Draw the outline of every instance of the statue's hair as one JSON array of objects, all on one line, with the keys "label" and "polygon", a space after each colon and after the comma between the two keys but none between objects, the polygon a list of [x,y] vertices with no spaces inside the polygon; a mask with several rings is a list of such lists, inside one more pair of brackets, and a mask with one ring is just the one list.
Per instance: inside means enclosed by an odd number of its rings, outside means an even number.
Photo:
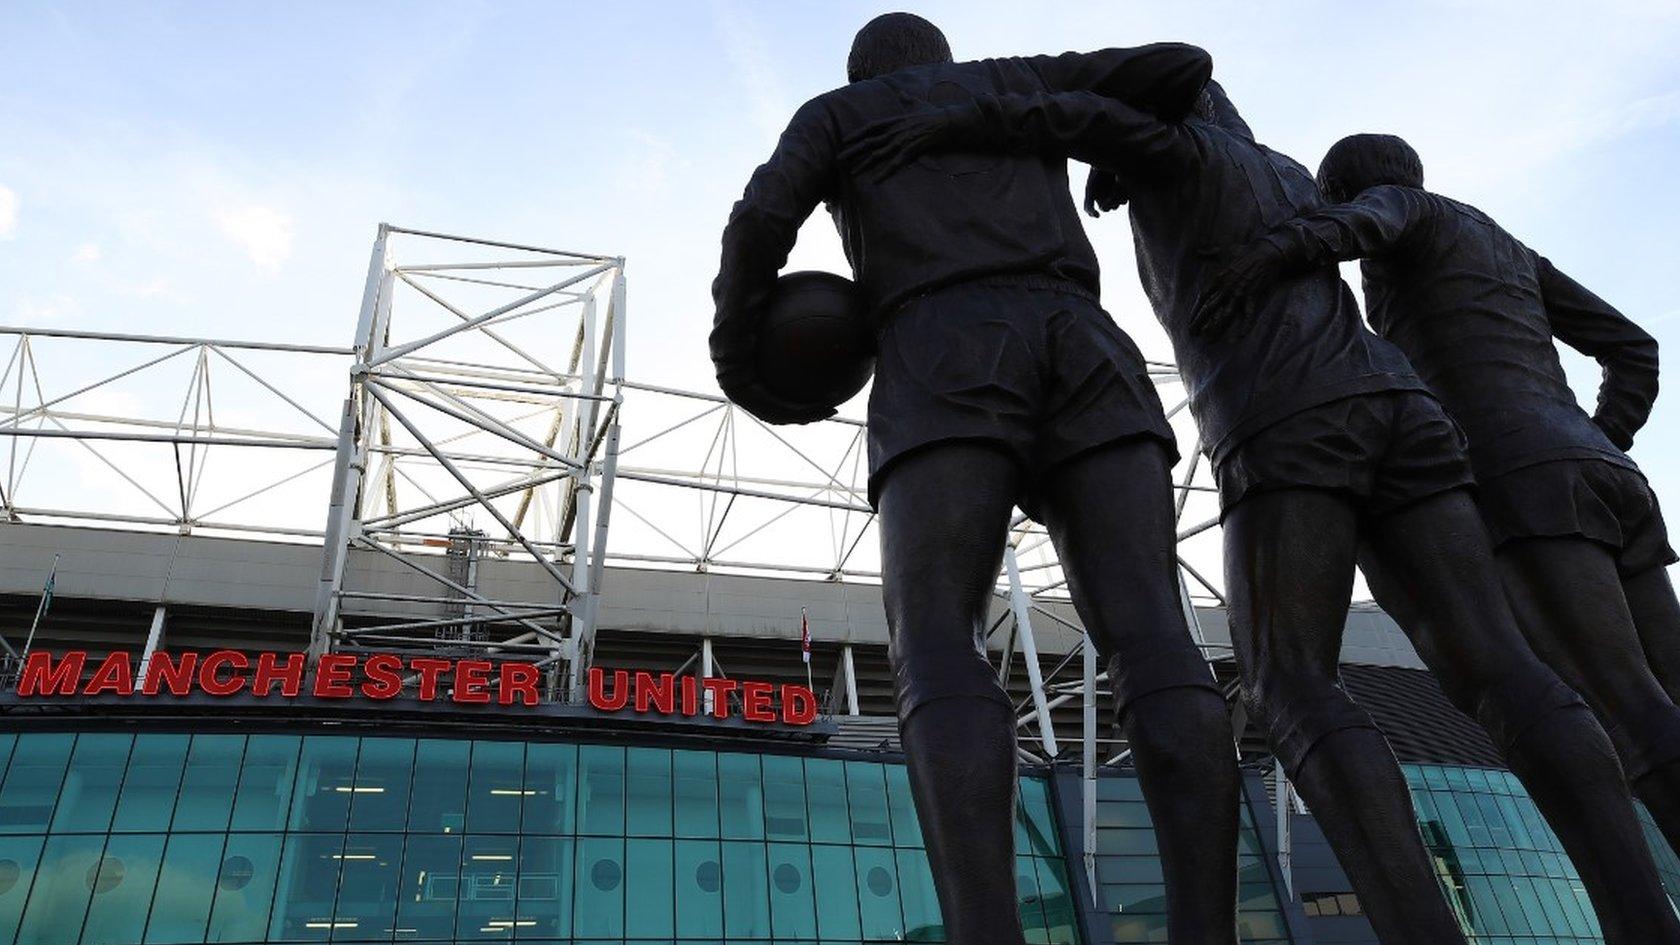
[{"label": "statue's hair", "polygon": [[849,83],[873,78],[918,65],[953,61],[953,57],[947,39],[939,29],[926,19],[909,13],[897,12],[879,15],[867,23],[856,33],[847,64],[847,75]]},{"label": "statue's hair", "polygon": [[1408,143],[1398,136],[1384,134],[1356,134],[1344,138],[1334,144],[1326,154],[1317,172],[1317,182],[1325,197],[1334,202],[1345,202],[1356,197],[1363,191],[1380,185],[1391,184],[1419,188],[1423,187],[1423,168],[1418,154]]}]

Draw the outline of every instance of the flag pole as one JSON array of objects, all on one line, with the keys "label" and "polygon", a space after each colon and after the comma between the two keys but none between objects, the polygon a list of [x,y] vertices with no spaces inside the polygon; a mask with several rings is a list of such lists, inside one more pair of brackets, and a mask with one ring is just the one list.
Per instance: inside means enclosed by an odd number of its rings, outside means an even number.
[{"label": "flag pole", "polygon": [[61,555],[55,553],[54,560],[45,586],[24,645],[23,652],[25,656],[29,653],[39,622],[49,605],[52,597],[56,579],[56,572]]}]

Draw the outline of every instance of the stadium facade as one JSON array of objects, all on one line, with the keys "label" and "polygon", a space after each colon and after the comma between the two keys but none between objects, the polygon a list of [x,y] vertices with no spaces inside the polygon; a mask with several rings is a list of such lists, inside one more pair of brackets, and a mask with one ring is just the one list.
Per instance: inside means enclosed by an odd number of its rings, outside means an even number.
[{"label": "stadium facade", "polygon": [[[857,475],[861,427],[841,420],[798,431],[755,429],[718,399],[627,378],[623,260],[381,227],[350,348],[14,328],[0,438],[7,464],[0,513],[0,944],[271,942],[824,943],[945,940],[896,732],[881,597],[869,556],[874,534]],[[1159,853],[1124,743],[1111,730],[1112,703],[1042,530],[1017,520],[993,610],[987,651],[1020,711],[1016,878],[1029,942],[1116,945],[1165,941]],[[1444,890],[1476,943],[1531,945],[1600,941],[1583,889],[1557,841],[1480,731],[1448,704],[1392,621],[1359,605],[1350,613],[1342,681],[1386,732],[1404,768]],[[1233,738],[1245,773],[1239,891],[1245,943],[1374,943],[1349,884],[1239,705],[1219,589],[1193,566],[1217,541],[1217,516],[1187,428],[1180,501],[1183,582],[1187,617],[1232,705]],[[144,401],[168,365],[184,366],[185,395],[158,409]],[[1680,897],[1680,864],[1649,828],[1670,891]],[[151,385],[129,396],[92,397],[125,383]],[[250,400],[229,411],[238,382]]]}]

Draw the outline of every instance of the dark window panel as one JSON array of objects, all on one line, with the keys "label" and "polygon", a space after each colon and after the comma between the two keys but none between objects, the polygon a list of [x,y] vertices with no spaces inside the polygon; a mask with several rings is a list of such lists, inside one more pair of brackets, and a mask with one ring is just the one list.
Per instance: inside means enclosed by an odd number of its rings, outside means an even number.
[{"label": "dark window panel", "polygon": [[365,738],[361,741],[356,767],[349,817],[350,831],[400,831],[405,827],[408,817],[411,781],[413,777],[416,743],[414,739]]},{"label": "dark window panel", "polygon": [[720,825],[724,839],[762,839],[764,835],[764,816],[763,787],[760,757],[755,754],[729,753],[718,755],[718,772],[720,807]]},{"label": "dark window panel", "polygon": [[719,834],[719,810],[717,756],[714,752],[678,750],[673,755],[674,830],[677,837],[716,838]]},{"label": "dark window panel", "polygon": [[579,834],[622,837],[625,832],[625,755],[623,747],[590,745],[579,748],[579,803],[578,824]]},{"label": "dark window panel", "polygon": [[394,924],[403,845],[398,835],[365,833],[346,836],[339,862],[341,866],[336,903],[332,915],[331,941],[353,943],[391,941]]},{"label": "dark window panel", "polygon": [[333,913],[342,863],[345,837],[341,834],[292,834],[285,837],[279,862],[278,878],[269,925],[270,939],[279,942],[324,942],[329,940],[333,931]]},{"label": "dark window panel", "polygon": [[814,842],[850,843],[852,838],[848,806],[844,763],[838,760],[806,758],[804,764],[811,837]]},{"label": "dark window panel", "polygon": [[0,786],[0,834],[43,833],[50,822],[74,742],[74,736],[69,734],[19,734],[4,784]]},{"label": "dark window panel", "polygon": [[882,765],[869,762],[847,761],[845,765],[849,808],[853,841],[862,845],[891,845],[892,839],[886,798],[885,779]]},{"label": "dark window panel", "polygon": [[762,760],[765,812],[766,836],[773,840],[806,840],[810,834],[803,759],[793,756],[765,755]]},{"label": "dark window panel", "polygon": [[456,924],[456,936],[459,941],[510,941],[516,927],[517,878],[519,858],[519,839],[512,836],[469,836],[463,840],[460,893]]},{"label": "dark window panel", "polygon": [[349,736],[307,736],[302,745],[288,826],[291,831],[344,831],[347,825],[349,808],[354,789],[355,766],[359,739]]},{"label": "dark window panel", "polygon": [[575,817],[577,773],[577,749],[575,745],[552,743],[532,743],[527,746],[525,788],[522,817],[522,832],[526,834],[569,835],[575,833]]},{"label": "dark window panel", "polygon": [[454,835],[411,835],[406,838],[399,890],[399,903],[395,937],[397,941],[449,940],[454,934],[461,873],[462,838]]},{"label": "dark window panel", "polygon": [[464,827],[470,742],[440,739],[420,739],[417,745],[408,827],[410,833],[426,834],[435,833],[461,834]]},{"label": "dark window panel", "polygon": [[499,833],[515,833],[519,832],[520,814],[524,796],[524,745],[518,742],[474,741],[469,769],[466,832],[470,834]]},{"label": "dark window panel", "polygon": [[574,841],[569,838],[524,836],[521,841],[520,863],[516,892],[516,939],[526,941],[541,937],[564,936],[571,934],[572,902],[574,887]]}]

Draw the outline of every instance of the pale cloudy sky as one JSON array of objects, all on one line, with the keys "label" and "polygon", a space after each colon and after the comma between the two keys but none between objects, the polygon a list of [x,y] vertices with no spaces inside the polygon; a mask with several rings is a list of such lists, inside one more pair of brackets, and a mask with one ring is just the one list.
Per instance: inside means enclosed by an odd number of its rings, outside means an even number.
[{"label": "pale cloudy sky", "polygon": [[[0,5],[0,323],[333,343],[349,342],[373,230],[379,221],[629,257],[631,294],[630,374],[705,390],[713,384],[704,346],[718,232],[744,181],[798,103],[843,81],[843,61],[854,29],[889,5],[844,2],[390,3],[44,3],[10,0]],[[959,59],[1177,39],[1202,44],[1261,139],[1314,167],[1328,144],[1349,131],[1397,131],[1419,147],[1432,187],[1476,204],[1659,336],[1668,351],[1680,350],[1680,304],[1674,291],[1680,211],[1680,4],[1670,2],[1128,2],[1032,4],[964,1],[908,4],[946,29]],[[1151,355],[1167,350],[1137,287],[1126,226],[1118,216],[1090,226],[1105,267],[1105,301]],[[1635,452],[1663,493],[1680,504],[1680,396],[1665,396]],[[807,226],[795,265],[844,270],[837,242],[825,218]],[[1597,378],[1588,364],[1570,362],[1584,392]]]}]

